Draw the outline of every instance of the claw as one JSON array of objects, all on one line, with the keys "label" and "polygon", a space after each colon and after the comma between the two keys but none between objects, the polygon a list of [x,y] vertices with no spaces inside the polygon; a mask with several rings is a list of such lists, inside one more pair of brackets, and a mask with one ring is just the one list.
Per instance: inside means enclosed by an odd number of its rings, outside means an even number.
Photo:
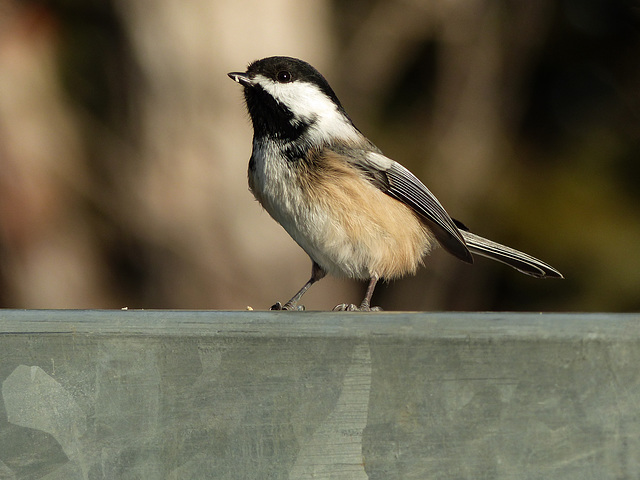
[{"label": "claw", "polygon": [[339,304],[334,307],[332,311],[356,311],[367,312],[382,311],[381,307],[370,307],[367,305],[362,305],[359,307],[353,304]]},{"label": "claw", "polygon": [[297,306],[292,304],[288,302],[283,305],[281,302],[277,302],[269,308],[272,311],[304,311],[306,308],[302,305]]},{"label": "claw", "polygon": [[356,305],[352,304],[343,304],[345,303],[337,305],[333,308],[333,311],[357,311],[358,307]]}]

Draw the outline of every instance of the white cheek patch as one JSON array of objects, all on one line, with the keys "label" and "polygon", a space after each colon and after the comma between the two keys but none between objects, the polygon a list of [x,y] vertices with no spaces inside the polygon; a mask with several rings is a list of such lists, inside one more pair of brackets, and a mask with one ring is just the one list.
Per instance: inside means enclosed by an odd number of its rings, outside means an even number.
[{"label": "white cheek patch", "polygon": [[329,140],[337,138],[357,141],[360,135],[350,122],[337,107],[334,102],[315,85],[305,82],[278,83],[259,74],[255,79],[262,87],[268,93],[277,101],[285,106],[291,111],[298,122],[312,124],[310,135],[322,140]]}]

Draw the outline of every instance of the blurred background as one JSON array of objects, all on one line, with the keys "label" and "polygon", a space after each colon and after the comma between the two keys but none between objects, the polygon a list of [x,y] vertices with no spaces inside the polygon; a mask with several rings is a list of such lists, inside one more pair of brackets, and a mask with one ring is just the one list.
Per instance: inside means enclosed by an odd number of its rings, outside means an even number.
[{"label": "blurred background", "polygon": [[[252,132],[240,89],[225,73],[244,69],[249,61],[272,55],[291,55],[307,60],[325,74],[358,127],[388,155],[412,169],[440,199],[448,211],[475,232],[537,256],[561,270],[566,280],[538,280],[481,257],[470,267],[437,250],[417,276],[379,286],[373,301],[387,310],[640,311],[640,3],[617,0],[462,0],[345,0],[302,2],[291,0],[154,0],[0,0],[0,306],[16,308],[151,308],[266,309],[277,300],[285,301],[310,277],[310,259],[258,205],[247,190],[246,175]],[[365,286],[357,282],[327,278],[312,288],[303,301],[309,309],[328,309],[340,302],[360,302]]]}]

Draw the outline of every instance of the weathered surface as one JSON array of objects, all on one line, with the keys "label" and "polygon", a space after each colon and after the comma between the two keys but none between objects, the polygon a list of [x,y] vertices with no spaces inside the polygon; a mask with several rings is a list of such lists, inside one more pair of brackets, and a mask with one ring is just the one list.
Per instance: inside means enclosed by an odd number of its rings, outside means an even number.
[{"label": "weathered surface", "polygon": [[105,311],[4,311],[0,311],[0,479],[44,478],[49,479],[395,479],[459,478],[464,479],[619,479],[640,477],[640,315],[596,315],[353,313]]}]

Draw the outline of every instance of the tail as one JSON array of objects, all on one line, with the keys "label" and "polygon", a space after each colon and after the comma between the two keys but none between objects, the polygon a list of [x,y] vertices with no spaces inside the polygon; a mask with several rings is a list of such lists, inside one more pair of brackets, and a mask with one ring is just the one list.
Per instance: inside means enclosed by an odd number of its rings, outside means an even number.
[{"label": "tail", "polygon": [[560,272],[551,266],[527,254],[484,238],[465,230],[460,230],[469,250],[474,254],[486,257],[506,264],[525,274],[540,278],[564,278]]}]

